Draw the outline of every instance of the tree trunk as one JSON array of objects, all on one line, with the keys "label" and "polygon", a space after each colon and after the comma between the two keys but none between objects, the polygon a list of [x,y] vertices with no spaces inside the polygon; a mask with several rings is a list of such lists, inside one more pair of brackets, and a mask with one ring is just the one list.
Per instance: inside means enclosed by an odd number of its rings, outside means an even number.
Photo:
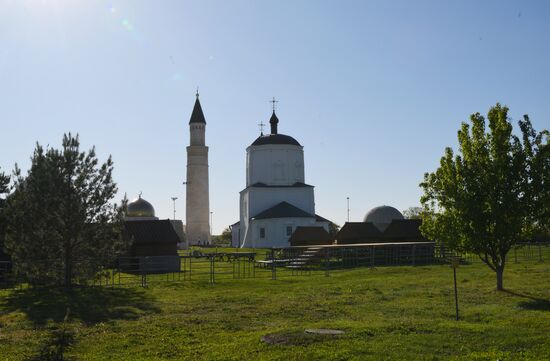
[{"label": "tree trunk", "polygon": [[502,291],[503,289],[503,277],[504,267],[498,267],[496,268],[497,284],[497,290]]},{"label": "tree trunk", "polygon": [[71,252],[69,247],[66,247],[65,254],[65,259],[64,286],[68,289],[71,285],[72,271],[71,269],[72,265]]}]

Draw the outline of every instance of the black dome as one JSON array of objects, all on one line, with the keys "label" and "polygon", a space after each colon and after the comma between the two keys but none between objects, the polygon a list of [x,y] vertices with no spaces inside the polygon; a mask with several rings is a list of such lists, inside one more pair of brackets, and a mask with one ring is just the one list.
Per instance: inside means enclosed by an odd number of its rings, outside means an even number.
[{"label": "black dome", "polygon": [[257,138],[251,145],[254,146],[262,145],[277,144],[286,144],[300,146],[299,142],[292,137],[287,135],[281,134],[269,134],[267,135],[263,135]]}]

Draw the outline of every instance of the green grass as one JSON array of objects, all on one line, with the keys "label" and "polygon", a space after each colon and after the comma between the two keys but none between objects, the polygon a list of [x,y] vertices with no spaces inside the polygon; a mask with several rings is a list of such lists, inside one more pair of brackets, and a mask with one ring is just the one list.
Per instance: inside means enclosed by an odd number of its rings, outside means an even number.
[{"label": "green grass", "polygon": [[[75,342],[67,354],[81,360],[312,360],[318,359],[347,360],[550,360],[550,263],[509,263],[505,275],[505,292],[495,292],[495,276],[487,267],[479,263],[458,268],[458,280],[461,320],[455,322],[452,269],[447,266],[390,267],[366,268],[333,272],[327,278],[322,273],[299,277],[283,277],[274,281],[266,277],[238,280],[225,279],[214,285],[209,285],[207,276],[188,282],[158,282],[145,289],[137,287],[115,288],[82,288],[68,292],[49,290],[0,291],[0,360],[22,360],[34,354],[58,323],[62,322],[67,307],[71,309],[69,328],[75,334]],[[337,328],[346,332],[342,337],[325,337],[306,335],[302,332],[307,328]],[[269,333],[279,343],[274,345],[265,344],[260,339]]]}]

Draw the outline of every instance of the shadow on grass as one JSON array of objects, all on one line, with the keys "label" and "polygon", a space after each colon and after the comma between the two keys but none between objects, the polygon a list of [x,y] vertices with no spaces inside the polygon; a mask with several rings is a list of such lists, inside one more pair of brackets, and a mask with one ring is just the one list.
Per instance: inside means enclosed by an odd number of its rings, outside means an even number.
[{"label": "shadow on grass", "polygon": [[508,290],[503,290],[508,294],[528,299],[529,300],[519,302],[518,305],[521,308],[527,310],[550,311],[550,300],[546,299],[539,298],[528,294],[520,293]]},{"label": "shadow on grass", "polygon": [[154,299],[142,290],[121,288],[82,287],[67,290],[61,288],[39,289],[31,289],[15,291],[8,295],[4,300],[0,301],[0,309],[9,312],[23,312],[37,326],[45,325],[49,321],[59,322],[63,321],[67,308],[70,308],[71,319],[80,321],[86,324],[92,324],[117,319],[136,319],[146,314],[157,313],[161,310],[154,305]]}]

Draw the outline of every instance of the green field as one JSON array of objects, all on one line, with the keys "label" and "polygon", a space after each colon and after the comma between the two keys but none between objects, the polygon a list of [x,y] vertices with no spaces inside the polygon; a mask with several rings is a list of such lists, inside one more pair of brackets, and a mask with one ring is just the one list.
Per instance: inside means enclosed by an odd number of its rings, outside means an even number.
[{"label": "green field", "polygon": [[[106,288],[101,287],[76,289],[68,293],[60,290],[40,290],[0,291],[0,360],[23,360],[35,354],[63,319],[67,306],[71,309],[67,327],[74,335],[74,342],[66,354],[80,360],[381,360],[463,360],[550,360],[550,262],[541,263],[535,262],[509,263],[505,276],[505,292],[495,292],[495,275],[483,264],[463,265],[458,270],[458,281],[461,321],[454,321],[454,301],[451,269],[446,265],[364,268],[331,272],[328,278],[323,273],[294,277],[283,277],[273,281],[266,277],[238,280],[228,279],[211,286],[206,278],[189,281],[151,283],[148,288],[134,287]],[[333,328],[346,331],[345,335],[324,337],[304,334],[306,328]],[[260,339],[269,333],[277,344],[266,344]]]}]

